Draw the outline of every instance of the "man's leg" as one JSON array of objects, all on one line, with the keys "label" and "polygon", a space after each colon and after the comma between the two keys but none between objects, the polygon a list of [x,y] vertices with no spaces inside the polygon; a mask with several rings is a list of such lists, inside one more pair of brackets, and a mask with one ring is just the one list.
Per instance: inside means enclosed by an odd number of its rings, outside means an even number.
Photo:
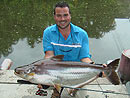
[{"label": "man's leg", "polygon": [[[56,84],[55,87],[53,87],[53,93],[52,93],[51,98],[60,98],[61,97],[61,94],[63,90],[63,87],[61,87],[61,89],[58,89],[58,87],[56,87]],[[41,85],[41,84],[38,84],[38,86],[37,86],[39,89],[48,89],[50,86],[47,85]],[[55,87],[56,87],[56,88]],[[58,89],[58,90],[57,89]]]}]

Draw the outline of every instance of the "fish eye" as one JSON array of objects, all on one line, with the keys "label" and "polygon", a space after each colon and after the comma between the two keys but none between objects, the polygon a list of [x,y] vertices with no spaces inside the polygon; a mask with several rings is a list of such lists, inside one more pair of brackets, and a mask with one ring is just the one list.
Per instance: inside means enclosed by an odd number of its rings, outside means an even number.
[{"label": "fish eye", "polygon": [[35,67],[32,67],[31,70],[35,70]]},{"label": "fish eye", "polygon": [[31,69],[29,69],[24,72],[26,73],[30,73],[31,71]]}]

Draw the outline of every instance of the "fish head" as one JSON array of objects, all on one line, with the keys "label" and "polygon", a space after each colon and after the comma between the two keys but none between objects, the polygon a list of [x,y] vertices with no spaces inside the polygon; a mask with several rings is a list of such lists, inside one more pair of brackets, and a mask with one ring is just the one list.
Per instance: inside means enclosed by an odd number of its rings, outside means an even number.
[{"label": "fish head", "polygon": [[15,75],[16,75],[27,80],[33,79],[35,74],[38,74],[36,75],[41,74],[46,74],[47,73],[47,69],[53,69],[53,68],[51,65],[50,67],[48,66],[52,64],[56,61],[62,61],[62,60],[64,56],[65,55],[58,55],[56,56],[55,56],[49,59],[44,59],[36,61],[28,65],[26,65],[19,67],[15,68],[15,73],[14,71]]},{"label": "fish head", "polygon": [[35,67],[33,66],[26,65],[24,66],[23,66],[15,68],[15,73],[14,71],[15,75],[16,75],[24,79],[28,80],[32,79],[35,74],[34,69],[35,71]]},{"label": "fish head", "polygon": [[43,68],[44,64],[44,60],[40,61],[37,61],[31,64],[22,66],[15,68],[14,73],[16,75],[20,77],[29,81],[30,80],[34,78],[35,74],[40,74],[40,73]]}]

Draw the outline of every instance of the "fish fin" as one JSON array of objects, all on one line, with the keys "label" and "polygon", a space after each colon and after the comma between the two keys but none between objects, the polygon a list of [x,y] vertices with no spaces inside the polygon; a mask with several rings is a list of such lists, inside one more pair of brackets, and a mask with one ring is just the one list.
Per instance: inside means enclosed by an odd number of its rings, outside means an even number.
[{"label": "fish fin", "polygon": [[108,80],[113,84],[115,85],[119,85],[120,83],[120,79],[118,75],[115,71],[117,69],[119,62],[120,59],[115,59],[115,60],[111,62],[106,66],[111,69],[107,72],[105,72],[106,75]]},{"label": "fish fin", "polygon": [[54,56],[50,59],[52,60],[57,61],[62,61],[64,57],[64,55],[56,55],[58,56]]},{"label": "fish fin", "polygon": [[107,77],[107,78],[111,83],[115,85],[119,85],[121,83],[120,80],[119,76],[118,75],[113,68],[109,73],[110,74],[107,74],[105,73]]},{"label": "fish fin", "polygon": [[118,68],[119,60],[121,59],[117,58],[119,59],[116,59],[109,63],[107,66],[108,67],[112,68],[116,70],[117,66]]},{"label": "fish fin", "polygon": [[54,86],[59,93],[60,93],[61,89],[61,86],[59,84],[55,84]]},{"label": "fish fin", "polygon": [[32,76],[36,75],[34,74],[36,73],[30,73],[27,75]]}]

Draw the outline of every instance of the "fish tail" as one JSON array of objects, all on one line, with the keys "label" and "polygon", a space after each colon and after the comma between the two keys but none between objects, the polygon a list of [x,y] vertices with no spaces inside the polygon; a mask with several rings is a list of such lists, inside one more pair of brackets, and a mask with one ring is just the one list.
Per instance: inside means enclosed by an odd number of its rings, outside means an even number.
[{"label": "fish tail", "polygon": [[108,80],[113,84],[115,85],[119,85],[120,83],[120,79],[118,75],[115,71],[117,69],[119,62],[120,59],[117,59],[113,61],[108,64],[107,67],[111,69],[107,72],[105,72],[106,75]]}]

